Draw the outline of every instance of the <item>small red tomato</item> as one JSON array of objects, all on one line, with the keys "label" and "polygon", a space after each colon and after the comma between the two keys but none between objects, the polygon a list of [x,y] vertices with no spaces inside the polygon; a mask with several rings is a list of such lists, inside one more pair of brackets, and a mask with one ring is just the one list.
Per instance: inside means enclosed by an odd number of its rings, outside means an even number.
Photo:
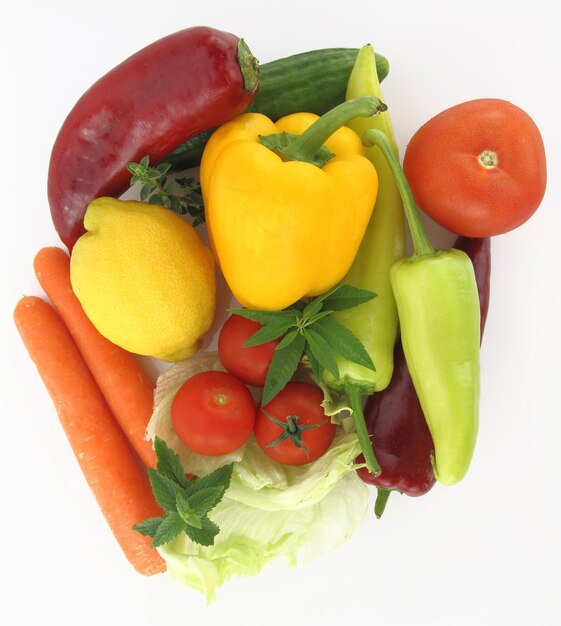
[{"label": "small red tomato", "polygon": [[415,200],[422,211],[450,232],[469,237],[483,238],[508,232],[523,224],[534,214],[541,202],[546,189],[546,156],[541,134],[531,117],[519,107],[501,99],[477,99],[454,106],[438,114],[427,122],[414,134],[405,151],[403,166]]},{"label": "small red tomato", "polygon": [[257,346],[247,347],[242,346],[262,325],[256,322],[234,314],[227,319],[220,332],[218,342],[218,348],[219,356],[224,368],[244,382],[249,385],[260,387],[264,386],[266,377],[274,352],[279,340],[273,340]]},{"label": "small red tomato", "polygon": [[171,417],[173,428],[180,439],[188,448],[203,455],[218,456],[237,450],[245,443],[253,431],[256,409],[253,397],[245,385],[238,379],[227,372],[217,371],[206,371],[193,376],[184,383],[175,396],[171,408]]},{"label": "small red tomato", "polygon": [[306,383],[296,382],[289,382],[282,391],[266,405],[257,411],[254,435],[258,444],[269,457],[280,463],[288,465],[304,465],[317,459],[325,453],[332,443],[335,435],[336,427],[325,414],[321,404],[323,400],[323,392],[317,387]]}]

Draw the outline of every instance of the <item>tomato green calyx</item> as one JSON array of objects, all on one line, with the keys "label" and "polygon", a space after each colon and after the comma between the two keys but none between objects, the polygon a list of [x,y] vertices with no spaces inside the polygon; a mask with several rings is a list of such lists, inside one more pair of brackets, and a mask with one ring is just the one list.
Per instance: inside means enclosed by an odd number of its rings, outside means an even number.
[{"label": "tomato green calyx", "polygon": [[330,110],[318,119],[301,135],[293,135],[286,132],[259,137],[260,142],[266,147],[272,150],[284,159],[308,162],[319,167],[325,165],[334,155],[323,145],[335,131],[357,117],[371,117],[387,110],[387,106],[377,98],[373,96],[364,96],[344,102]]},{"label": "tomato green calyx", "polygon": [[389,141],[384,133],[377,129],[369,129],[362,136],[363,143],[368,147],[377,146],[383,154],[394,176],[396,184],[398,188],[403,201],[405,212],[414,248],[415,255],[434,255],[435,251],[433,247],[430,243],[420,217],[420,212],[415,202],[411,189],[401,166],[395,154]]},{"label": "tomato green calyx", "polygon": [[489,150],[485,150],[478,155],[478,160],[481,166],[486,169],[493,169],[498,166],[498,155],[493,151]]},{"label": "tomato green calyx", "polygon": [[303,449],[308,457],[309,453],[307,446],[302,442],[302,432],[317,428],[327,422],[325,421],[316,424],[304,425],[300,424],[300,417],[297,415],[288,415],[282,420],[278,420],[266,411],[262,409],[268,419],[283,429],[282,433],[277,439],[265,446],[265,449],[274,447],[286,440],[290,439],[297,448]]}]

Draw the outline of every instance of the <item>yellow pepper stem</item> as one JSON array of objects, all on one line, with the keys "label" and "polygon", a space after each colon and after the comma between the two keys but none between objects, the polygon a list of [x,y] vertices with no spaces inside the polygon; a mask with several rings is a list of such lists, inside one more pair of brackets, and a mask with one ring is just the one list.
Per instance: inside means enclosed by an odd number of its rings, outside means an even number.
[{"label": "yellow pepper stem", "polygon": [[318,119],[301,135],[293,135],[286,133],[273,134],[259,137],[261,143],[274,151],[287,161],[304,161],[321,167],[334,155],[323,145],[335,131],[357,117],[370,117],[387,110],[386,106],[379,98],[372,96],[363,96],[345,102],[333,108]]},{"label": "yellow pepper stem", "polygon": [[435,254],[435,250],[430,243],[420,217],[420,213],[414,200],[413,195],[402,168],[395,154],[389,141],[384,133],[377,129],[369,129],[363,134],[362,138],[363,142],[367,147],[376,146],[382,151],[394,175],[396,183],[402,198],[414,248],[415,255],[431,255]]}]

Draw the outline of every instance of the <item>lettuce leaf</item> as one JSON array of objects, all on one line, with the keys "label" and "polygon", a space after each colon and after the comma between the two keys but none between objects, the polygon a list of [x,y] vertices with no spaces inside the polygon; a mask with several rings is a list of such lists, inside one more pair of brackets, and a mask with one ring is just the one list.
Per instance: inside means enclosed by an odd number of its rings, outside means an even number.
[{"label": "lettuce leaf", "polygon": [[[252,436],[242,448],[222,457],[206,457],[187,449],[176,436],[171,423],[170,408],[175,394],[184,381],[198,372],[213,369],[223,369],[217,354],[199,354],[188,361],[174,364],[158,378],[154,411],[147,430],[147,437],[160,436],[179,456],[185,470],[199,476],[207,474],[225,463],[235,462],[231,483],[223,499],[209,515],[221,528],[213,546],[203,547],[194,543],[184,534],[158,549],[166,562],[169,575],[179,582],[204,594],[209,602],[215,599],[217,588],[233,576],[255,576],[267,565],[280,558],[285,559],[289,565],[297,565],[334,549],[350,539],[359,528],[368,508],[369,489],[356,474],[354,461],[360,450],[356,434],[340,427],[332,445],[322,457],[304,466],[292,467],[279,464],[264,454]],[[261,390],[253,389],[257,401]]]}]

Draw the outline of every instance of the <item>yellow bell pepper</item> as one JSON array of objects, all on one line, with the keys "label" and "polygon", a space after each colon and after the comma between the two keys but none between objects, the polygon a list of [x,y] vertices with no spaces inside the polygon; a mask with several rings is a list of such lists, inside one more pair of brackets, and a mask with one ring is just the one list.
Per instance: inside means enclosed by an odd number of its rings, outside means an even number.
[{"label": "yellow bell pepper", "polygon": [[252,309],[280,310],[305,297],[324,293],[343,278],[353,262],[367,226],[376,200],[378,181],[375,168],[365,156],[361,140],[355,132],[342,125],[354,117],[373,115],[386,108],[377,98],[365,97],[340,105],[320,118],[311,113],[296,113],[274,122],[262,114],[254,113],[243,114],[218,128],[207,143],[201,160],[200,175],[210,244],[227,283],[241,305]]}]

